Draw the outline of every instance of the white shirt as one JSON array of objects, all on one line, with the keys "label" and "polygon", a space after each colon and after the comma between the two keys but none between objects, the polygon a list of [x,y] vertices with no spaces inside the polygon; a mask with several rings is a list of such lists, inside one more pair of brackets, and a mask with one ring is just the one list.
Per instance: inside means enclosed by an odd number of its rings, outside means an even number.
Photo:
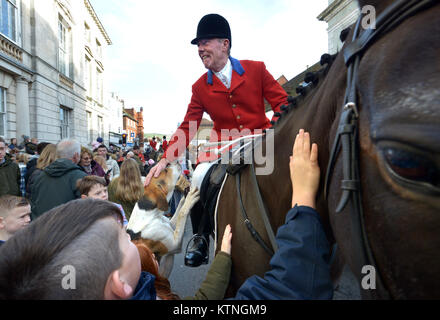
[{"label": "white shirt", "polygon": [[229,89],[231,85],[232,71],[232,66],[230,60],[228,59],[226,64],[223,69],[219,72],[214,72],[214,73],[228,89]]}]

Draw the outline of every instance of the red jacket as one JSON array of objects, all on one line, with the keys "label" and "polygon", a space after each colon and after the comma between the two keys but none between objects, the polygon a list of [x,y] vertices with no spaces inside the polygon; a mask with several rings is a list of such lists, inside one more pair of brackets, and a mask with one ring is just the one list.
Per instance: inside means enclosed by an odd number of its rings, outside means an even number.
[{"label": "red jacket", "polygon": [[150,140],[149,145],[150,143],[150,145],[154,150],[155,152],[156,150],[156,148],[157,142],[153,140]]},{"label": "red jacket", "polygon": [[167,150],[168,144],[167,140],[163,140],[162,144],[162,148],[164,151],[165,152]]},{"label": "red jacket", "polygon": [[[247,129],[253,130],[270,128],[271,124],[265,113],[264,98],[269,102],[274,112],[279,112],[282,105],[287,105],[287,95],[285,91],[267,70],[263,62],[245,60],[239,61],[230,57],[233,70],[230,90],[226,88],[218,78],[210,71],[204,74],[192,87],[192,97],[184,119],[180,126],[170,140],[167,150],[164,155],[170,162],[176,159],[186,148],[198,130],[204,111],[210,116],[214,123],[214,127],[211,133],[210,141],[228,140],[232,137],[222,136],[221,129],[235,129],[241,131]],[[191,120],[193,124],[189,125]]]}]

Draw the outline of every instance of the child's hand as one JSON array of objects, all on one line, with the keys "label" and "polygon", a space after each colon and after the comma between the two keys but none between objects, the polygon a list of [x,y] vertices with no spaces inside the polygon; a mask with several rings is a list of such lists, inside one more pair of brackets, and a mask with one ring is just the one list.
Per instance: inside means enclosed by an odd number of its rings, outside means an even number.
[{"label": "child's hand", "polygon": [[319,186],[320,174],[320,169],[318,163],[318,148],[317,144],[313,144],[311,149],[310,146],[310,134],[301,129],[296,137],[289,166],[290,166],[290,174],[293,192],[292,195],[292,208],[296,205],[294,204],[308,206],[315,208],[315,200],[317,191]]},{"label": "child's hand", "polygon": [[222,241],[221,247],[221,251],[226,253],[230,255],[231,253],[231,238],[232,240],[231,226],[228,224],[225,229]]}]

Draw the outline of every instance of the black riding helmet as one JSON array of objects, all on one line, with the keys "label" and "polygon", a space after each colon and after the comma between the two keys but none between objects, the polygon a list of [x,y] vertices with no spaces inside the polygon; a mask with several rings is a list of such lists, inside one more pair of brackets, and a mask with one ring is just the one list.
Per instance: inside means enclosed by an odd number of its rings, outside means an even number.
[{"label": "black riding helmet", "polygon": [[227,20],[223,17],[217,14],[208,14],[203,17],[200,21],[197,28],[197,33],[196,38],[191,41],[191,44],[197,45],[198,41],[202,39],[208,39],[219,38],[228,39],[230,43],[231,48],[231,32],[229,24]]}]

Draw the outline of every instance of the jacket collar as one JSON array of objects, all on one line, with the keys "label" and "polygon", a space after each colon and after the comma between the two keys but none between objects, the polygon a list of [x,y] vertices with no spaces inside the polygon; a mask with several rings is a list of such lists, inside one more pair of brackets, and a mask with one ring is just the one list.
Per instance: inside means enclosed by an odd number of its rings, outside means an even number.
[{"label": "jacket collar", "polygon": [[[242,66],[238,59],[231,57],[228,58],[230,59],[233,71],[235,71],[241,76],[243,75],[245,71]],[[207,77],[207,82],[209,85],[213,85],[213,79],[214,73],[210,70],[208,70]]]},{"label": "jacket collar", "polygon": [[155,280],[155,276],[147,272],[141,272],[141,275],[133,296],[130,300],[156,300],[156,292],[154,284]]}]

